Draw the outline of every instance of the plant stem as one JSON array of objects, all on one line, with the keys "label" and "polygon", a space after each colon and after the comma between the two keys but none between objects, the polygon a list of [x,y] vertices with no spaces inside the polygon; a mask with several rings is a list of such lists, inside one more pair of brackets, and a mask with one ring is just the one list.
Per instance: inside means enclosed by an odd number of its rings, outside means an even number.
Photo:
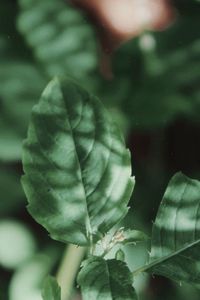
[{"label": "plant stem", "polygon": [[75,279],[82,260],[84,256],[86,248],[82,247],[78,247],[74,245],[70,244],[69,244],[66,249],[63,256],[60,266],[57,273],[57,281],[61,288],[61,300],[70,300],[72,292]]}]

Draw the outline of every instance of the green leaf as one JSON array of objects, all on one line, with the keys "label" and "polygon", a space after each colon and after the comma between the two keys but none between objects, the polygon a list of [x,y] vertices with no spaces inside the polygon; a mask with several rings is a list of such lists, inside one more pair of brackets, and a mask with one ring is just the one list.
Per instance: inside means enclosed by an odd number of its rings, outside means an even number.
[{"label": "green leaf", "polygon": [[137,299],[136,294],[132,285],[133,282],[131,273],[125,263],[119,260],[111,259],[113,260],[105,260],[99,257],[92,257],[83,262],[82,268],[78,276],[78,283],[81,287],[83,298],[85,300],[90,300],[88,299],[97,300],[132,300]]},{"label": "green leaf", "polygon": [[135,230],[127,229],[129,230],[124,230],[123,226],[122,228],[121,228],[115,232],[110,241],[110,243],[111,245],[122,244],[126,245],[131,244],[136,244],[136,243],[148,240],[148,237],[143,232]]},{"label": "green leaf", "polygon": [[107,112],[97,98],[89,94],[82,88],[70,80],[56,78],[46,88],[38,104],[34,107],[28,133],[28,137],[24,144],[23,159],[23,165],[25,173],[22,182],[29,204],[28,209],[32,216],[50,232],[51,236],[55,239],[80,245],[88,245],[92,238],[95,242],[125,216],[128,210],[127,204],[130,198],[134,184],[131,175],[131,164],[129,151],[125,148],[124,141],[118,129]]},{"label": "green leaf", "polygon": [[5,0],[0,2],[0,26],[1,30],[0,35],[0,160],[9,161],[21,160],[22,141],[25,136],[26,130],[32,107],[45,85],[45,79],[36,66],[34,66],[32,59],[28,50],[25,46],[21,36],[17,31],[15,27],[17,3],[11,3]]},{"label": "green leaf", "polygon": [[149,238],[148,239],[147,235],[140,231],[136,230],[131,230],[129,229],[122,232],[122,234],[124,239],[120,241],[122,242],[121,243],[126,245],[129,244],[135,244],[139,242],[147,241]]},{"label": "green leaf", "polygon": [[50,276],[45,280],[43,287],[42,295],[43,299],[44,300],[61,300],[61,290],[55,278],[54,278]]},{"label": "green leaf", "polygon": [[188,282],[191,284],[199,284],[200,280],[200,199],[200,182],[196,180],[193,180],[180,173],[179,173],[174,176],[170,182],[160,206],[153,229],[152,240],[152,246],[150,258],[150,264],[145,267],[145,269],[157,274],[165,276],[175,280]]},{"label": "green leaf", "polygon": [[48,75],[52,76],[59,75],[69,75],[85,81],[85,77],[92,73],[97,68],[98,58],[94,34],[91,27],[85,20],[85,16],[79,11],[71,6],[67,1],[57,0],[19,0],[20,8],[20,12],[18,20],[18,26],[19,30],[25,37],[28,43],[33,49],[36,57],[43,65]]},{"label": "green leaf", "polygon": [[[198,12],[195,17],[194,13],[190,17],[182,16],[167,29],[165,31],[153,33],[153,32],[144,33],[139,37],[132,40],[122,45],[115,53],[113,57],[113,70],[114,74],[113,79],[102,84],[102,98],[107,101],[111,99],[114,105],[118,104],[130,121],[132,128],[147,130],[158,128],[165,127],[181,116],[186,117],[191,120],[199,120],[199,94],[195,97],[199,90],[200,72],[200,43],[198,30],[200,25]],[[181,39],[181,43],[176,43],[177,39]],[[120,85],[120,89],[115,88]]]},{"label": "green leaf", "polygon": [[25,136],[26,130],[32,107],[36,100],[39,96],[45,84],[45,80],[35,66],[31,63],[21,60],[13,60],[11,57],[0,63],[0,83],[1,81],[0,90],[0,159],[8,161],[21,159],[21,155],[22,141]]},{"label": "green leaf", "polygon": [[115,255],[115,258],[116,260],[125,261],[125,254],[123,250],[122,249],[118,249]]}]

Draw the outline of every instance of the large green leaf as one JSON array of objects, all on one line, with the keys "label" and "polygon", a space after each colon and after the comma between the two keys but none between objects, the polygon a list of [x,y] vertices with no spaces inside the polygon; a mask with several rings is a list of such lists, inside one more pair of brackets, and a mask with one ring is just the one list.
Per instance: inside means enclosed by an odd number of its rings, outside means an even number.
[{"label": "large green leaf", "polygon": [[191,284],[200,284],[200,182],[196,180],[193,180],[180,173],[179,173],[174,176],[170,182],[160,206],[153,229],[152,240],[152,246],[150,258],[150,264],[145,267],[146,270],[150,270],[151,272],[165,276],[175,280],[188,282]]},{"label": "large green leaf", "polygon": [[127,205],[133,189],[133,180],[131,176],[131,170],[130,153],[125,147],[123,138],[111,117],[99,101],[73,82],[67,79],[60,79],[56,78],[46,88],[38,104],[34,107],[28,133],[28,137],[24,145],[23,160],[25,175],[22,181],[29,203],[28,209],[32,216],[49,231],[52,237],[59,240],[81,245],[89,244],[92,239],[97,240],[114,225],[125,216],[128,210]]},{"label": "large green leaf", "polygon": [[97,52],[94,34],[89,24],[85,20],[84,15],[79,11],[66,2],[61,0],[19,0],[20,8],[20,14],[18,20],[18,28],[25,36],[28,43],[33,49],[36,57],[43,65],[45,69],[50,76],[61,75],[69,75],[85,81],[85,77],[92,73],[97,68]]},{"label": "large green leaf", "polygon": [[61,290],[55,278],[49,276],[45,281],[43,287],[42,295],[43,299],[44,300],[61,300]]},{"label": "large green leaf", "polygon": [[133,281],[131,273],[125,263],[119,260],[111,259],[113,260],[105,260],[99,257],[92,257],[83,262],[82,268],[78,276],[78,282],[81,287],[83,298],[85,300],[90,300],[88,299],[97,300],[132,300],[137,299],[136,294],[132,285]]}]

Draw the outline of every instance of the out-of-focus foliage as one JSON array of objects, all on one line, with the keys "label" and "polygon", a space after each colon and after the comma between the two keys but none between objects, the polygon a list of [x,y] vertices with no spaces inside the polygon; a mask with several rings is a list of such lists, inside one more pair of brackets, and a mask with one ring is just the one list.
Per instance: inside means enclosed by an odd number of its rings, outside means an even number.
[{"label": "out-of-focus foliage", "polygon": [[0,53],[2,53],[0,57],[0,159],[7,161],[15,161],[21,159],[21,152],[22,140],[25,135],[32,106],[37,99],[38,95],[42,90],[45,84],[45,80],[36,66],[30,57],[28,50],[24,49],[23,41],[20,37],[14,26],[15,25],[13,20],[14,16],[12,3],[2,1],[0,5],[0,26],[6,32],[0,32]]},{"label": "out-of-focus foliage", "polygon": [[113,99],[113,103],[117,102],[128,117],[133,128],[149,129],[165,127],[176,118],[181,116],[190,119],[194,119],[198,120],[198,114],[200,107],[200,91],[199,87],[200,77],[200,41],[199,28],[200,24],[199,17],[200,10],[199,5],[191,4],[189,5],[194,8],[177,15],[177,20],[164,32],[157,33],[149,32],[144,33],[139,37],[129,42],[118,50],[113,60],[114,72],[114,79],[107,83],[107,89],[104,88],[104,98],[109,90],[108,98]]},{"label": "out-of-focus foliage", "polygon": [[[17,268],[32,257],[36,250],[36,244],[33,236],[31,232],[26,228],[24,224],[13,220],[6,220],[8,219],[0,221],[0,241],[1,239],[0,248],[0,265],[6,268],[11,269],[15,269]],[[13,244],[15,247],[13,252]]]},{"label": "out-of-focus foliage", "polygon": [[9,300],[17,300],[19,299],[24,300],[42,300],[41,292],[42,284],[45,278],[48,274],[52,266],[51,262],[51,258],[44,254],[40,254],[33,257],[29,261],[24,264],[16,271],[11,280],[9,288]]},{"label": "out-of-focus foliage", "polygon": [[69,75],[85,83],[89,80],[92,81],[92,74],[96,71],[98,62],[98,56],[94,33],[85,16],[66,2],[59,0],[32,0],[19,0],[20,8],[20,12],[18,20],[18,28],[24,35],[28,43],[33,49],[36,58],[42,65],[47,74],[51,77],[57,75]]},{"label": "out-of-focus foliage", "polygon": [[[194,162],[189,171],[199,177],[200,172],[199,159],[195,151],[189,156],[189,149],[194,147],[188,144],[183,127],[179,126],[170,138],[171,148],[168,144],[168,135],[172,132],[171,125],[181,118],[195,124],[192,128],[198,130],[200,102],[200,33],[200,2],[193,0],[171,0],[177,11],[177,19],[167,30],[157,33],[147,32],[120,47],[112,56],[113,79],[106,80],[99,71],[98,62],[100,58],[96,33],[83,13],[72,7],[67,1],[1,0],[0,7],[0,193],[0,218],[9,221],[11,217],[29,223],[33,232],[32,239],[41,241],[41,252],[50,245],[50,240],[43,239],[44,233],[27,216],[25,209],[25,200],[20,184],[20,176],[22,172],[20,161],[21,155],[22,141],[26,135],[26,131],[31,109],[38,99],[46,83],[56,74],[70,75],[79,80],[102,99],[111,110],[113,118],[120,122],[122,128],[131,130],[134,138],[132,149],[137,148],[137,144],[141,142],[141,156],[133,152],[134,170],[136,174],[136,191],[134,195],[134,217],[130,211],[131,224],[139,223],[141,229],[144,225],[140,212],[150,221],[154,210],[154,215],[163,190],[172,171],[186,162]],[[9,291],[9,300],[41,300],[41,282],[52,269],[47,258],[33,258],[22,265],[14,272],[9,271],[4,267],[0,266],[0,299],[7,300]],[[177,286],[157,277],[153,280],[142,276],[138,281],[139,290],[143,289],[140,299],[145,300],[177,300],[200,299],[199,291],[185,285]],[[147,253],[147,246],[134,252],[131,246],[123,246],[132,270],[139,267],[138,263]],[[181,133],[185,142],[174,148],[172,141],[181,141]],[[180,158],[179,162],[173,163],[173,155]],[[147,130],[153,133],[153,137],[146,134]],[[196,147],[198,136],[194,141]],[[57,256],[60,250],[56,249]]]},{"label": "out-of-focus foliage", "polygon": [[0,149],[0,157],[4,160],[8,161],[15,160],[19,160],[21,157],[21,151],[22,139],[24,136],[26,131],[31,109],[38,95],[42,90],[45,81],[33,64],[22,60],[16,61],[9,57],[8,60],[4,61],[0,64],[0,78],[1,86],[0,84],[1,114],[0,141],[1,146]]}]

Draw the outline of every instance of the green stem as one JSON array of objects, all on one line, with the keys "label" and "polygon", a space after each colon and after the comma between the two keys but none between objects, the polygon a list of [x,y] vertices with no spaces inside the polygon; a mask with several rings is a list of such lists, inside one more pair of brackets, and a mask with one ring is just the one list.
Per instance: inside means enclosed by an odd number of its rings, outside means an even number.
[{"label": "green stem", "polygon": [[74,284],[76,277],[78,271],[83,258],[85,253],[86,248],[82,247],[78,247],[74,245],[70,244],[69,244],[66,249],[64,253],[63,258],[57,273],[57,281],[61,288],[61,300],[70,300],[71,298],[72,293]]},{"label": "green stem", "polygon": [[150,265],[143,266],[139,268],[132,272],[133,277],[134,277],[140,274],[141,273],[148,271],[148,268],[149,270],[152,266],[149,264]]}]

